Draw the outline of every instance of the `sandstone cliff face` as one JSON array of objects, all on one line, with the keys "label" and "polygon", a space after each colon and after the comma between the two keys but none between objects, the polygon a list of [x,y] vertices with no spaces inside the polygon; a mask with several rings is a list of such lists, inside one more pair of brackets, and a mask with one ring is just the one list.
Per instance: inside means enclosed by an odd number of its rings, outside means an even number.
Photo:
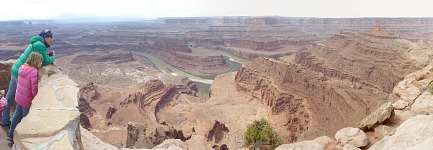
[{"label": "sandstone cliff face", "polygon": [[[134,104],[138,105],[138,107],[143,114],[152,115],[148,117],[153,121],[154,121],[158,122],[156,116],[155,116],[159,109],[163,107],[168,103],[174,99],[177,99],[179,93],[174,85],[164,85],[162,81],[158,80],[152,80],[148,82],[147,82],[145,86],[142,88],[141,92],[134,93],[132,94],[120,104],[122,106],[130,104]],[[150,113],[152,114],[147,114]]]},{"label": "sandstone cliff face", "polygon": [[167,85],[171,84],[176,85],[176,90],[183,94],[189,94],[187,95],[197,96],[197,94],[199,91],[196,84],[193,81],[186,77],[182,76],[161,75],[159,77],[162,82]]},{"label": "sandstone cliff face", "polygon": [[96,113],[96,110],[91,107],[90,104],[92,102],[97,99],[100,95],[100,93],[98,91],[98,87],[96,86],[91,82],[81,86],[78,95],[79,102],[79,107],[78,107],[81,114],[80,117],[80,123],[82,127],[88,130],[92,127],[91,123],[89,119],[91,117]]},{"label": "sandstone cliff face", "polygon": [[130,94],[120,105],[111,107],[107,110],[105,114],[105,118],[107,118],[107,125],[112,125],[121,127],[127,125],[129,121],[134,121],[134,122],[143,124],[150,123],[154,123],[158,124],[163,122],[159,120],[157,114],[161,108],[163,108],[174,100],[178,97],[180,93],[173,84],[165,85],[159,80],[152,80],[147,82],[145,86],[138,92]]},{"label": "sandstone cliff face", "polygon": [[269,111],[278,119],[277,129],[283,133],[283,131],[290,131],[282,135],[286,142],[294,142],[298,140],[313,137],[318,134],[322,134],[329,135],[334,133],[342,127],[349,125],[354,125],[370,113],[369,107],[380,105],[383,101],[385,93],[378,92],[373,94],[371,92],[375,88],[365,87],[361,89],[353,88],[352,82],[347,80],[335,79],[330,76],[326,77],[326,75],[299,67],[297,65],[266,58],[259,58],[238,71],[236,78],[236,84],[237,90],[247,92],[268,106]]},{"label": "sandstone cliff face", "polygon": [[[407,42],[403,42],[398,39],[388,39],[383,37],[371,36],[349,31],[342,31],[341,34],[332,37],[326,40],[316,43],[311,47],[297,53],[296,56],[295,61],[302,66],[314,71],[323,73],[327,77],[333,77],[343,79],[347,79],[365,86],[374,86],[385,92],[390,93],[395,85],[403,79],[404,75],[414,71],[426,65],[427,60],[412,56],[413,54],[408,54],[407,51],[411,49],[415,51],[424,51],[422,48],[418,47],[413,43]],[[433,52],[427,52],[426,55],[431,56]]]},{"label": "sandstone cliff face", "polygon": [[[315,139],[320,145],[326,149],[347,149],[351,146],[351,149],[369,149],[373,150],[392,149],[428,149],[432,147],[431,136],[433,130],[431,130],[433,116],[431,116],[433,105],[433,94],[428,90],[433,78],[433,63],[429,65],[415,72],[406,75],[404,79],[398,83],[391,94],[390,101],[384,104],[361,122],[357,128],[350,127],[339,130],[335,135],[336,142],[329,138],[326,140],[320,137]],[[299,142],[297,143],[283,145],[276,149],[299,145],[308,141]]]}]

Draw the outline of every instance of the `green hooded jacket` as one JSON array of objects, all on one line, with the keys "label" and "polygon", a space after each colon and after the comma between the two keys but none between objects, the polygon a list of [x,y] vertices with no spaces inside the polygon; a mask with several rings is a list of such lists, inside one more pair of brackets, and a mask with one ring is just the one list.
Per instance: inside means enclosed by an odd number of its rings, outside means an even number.
[{"label": "green hooded jacket", "polygon": [[43,42],[43,39],[37,36],[35,36],[31,38],[29,46],[26,49],[16,61],[14,65],[13,65],[11,69],[14,76],[18,78],[18,71],[21,66],[26,62],[31,52],[35,51],[39,53],[43,56],[43,60],[42,64],[44,65],[53,63],[55,59],[54,56],[48,56],[46,50],[47,49]]}]

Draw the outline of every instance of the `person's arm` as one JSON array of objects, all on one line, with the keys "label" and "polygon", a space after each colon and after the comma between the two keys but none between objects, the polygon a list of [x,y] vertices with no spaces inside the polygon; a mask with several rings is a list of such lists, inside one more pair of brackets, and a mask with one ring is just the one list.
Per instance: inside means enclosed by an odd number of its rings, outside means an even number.
[{"label": "person's arm", "polygon": [[43,63],[41,64],[45,65],[48,64],[52,64],[54,62],[55,58],[54,56],[48,56],[46,52],[46,48],[44,44],[42,42],[38,42],[34,44],[34,51],[36,51],[42,55],[43,57]]},{"label": "person's arm", "polygon": [[38,70],[36,70],[32,72],[30,76],[30,80],[31,92],[33,98],[37,95],[38,91]]}]

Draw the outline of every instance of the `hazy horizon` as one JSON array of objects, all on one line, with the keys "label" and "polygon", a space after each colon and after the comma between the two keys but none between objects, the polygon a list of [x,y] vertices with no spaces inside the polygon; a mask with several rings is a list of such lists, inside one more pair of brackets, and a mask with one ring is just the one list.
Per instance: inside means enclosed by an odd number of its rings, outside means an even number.
[{"label": "hazy horizon", "polygon": [[339,18],[414,18],[433,17],[430,6],[427,1],[421,0],[413,0],[409,2],[400,0],[384,0],[380,1],[368,0],[359,1],[353,0],[331,0],[327,1],[313,0],[294,1],[286,0],[269,0],[265,1],[255,0],[238,0],[234,1],[226,0],[176,0],[127,0],[123,1],[107,0],[97,0],[89,1],[83,0],[67,1],[45,0],[21,0],[19,1],[8,1],[2,2],[2,6],[8,6],[0,9],[0,21],[17,20],[58,20],[95,18],[108,19],[122,18],[125,19],[139,19],[150,20],[159,18],[176,17],[207,17],[230,16],[268,16],[291,17]]}]

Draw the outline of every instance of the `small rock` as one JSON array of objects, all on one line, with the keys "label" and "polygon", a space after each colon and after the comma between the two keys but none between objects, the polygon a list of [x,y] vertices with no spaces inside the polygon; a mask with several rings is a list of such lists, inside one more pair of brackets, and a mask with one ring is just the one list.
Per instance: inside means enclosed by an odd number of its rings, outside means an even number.
[{"label": "small rock", "polygon": [[336,146],[338,143],[334,140],[327,136],[323,136],[319,137],[313,140],[315,141],[321,145],[324,149],[328,149],[333,146]]},{"label": "small rock", "polygon": [[349,127],[347,127],[340,130],[336,133],[335,137],[340,144],[343,145],[350,144],[356,147],[362,147],[367,145],[367,143],[368,143],[366,134],[361,130],[357,128]]},{"label": "small rock", "polygon": [[402,110],[407,107],[409,103],[405,101],[401,100],[398,100],[398,101],[392,104],[394,108],[398,110]]},{"label": "small rock", "polygon": [[384,104],[371,114],[362,120],[360,124],[359,123],[358,128],[363,129],[369,129],[383,122],[389,118],[390,118],[394,110],[394,108],[392,104],[392,102],[388,102]]}]

